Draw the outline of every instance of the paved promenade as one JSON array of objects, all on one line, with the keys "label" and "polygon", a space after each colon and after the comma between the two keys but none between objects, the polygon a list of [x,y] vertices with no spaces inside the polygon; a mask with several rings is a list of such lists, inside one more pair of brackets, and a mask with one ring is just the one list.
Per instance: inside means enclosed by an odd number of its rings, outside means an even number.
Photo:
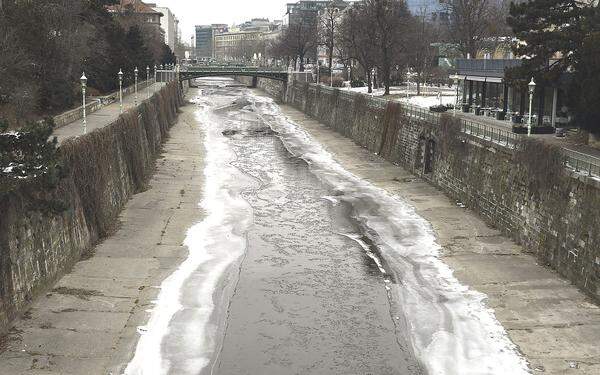
[{"label": "paved promenade", "polygon": [[[101,128],[115,121],[120,114],[120,106],[118,101],[98,110],[92,113],[87,115],[87,131],[88,133],[96,129]],[[54,132],[58,139],[59,143],[63,142],[66,139],[75,136],[83,135],[83,120],[81,119],[73,122],[57,129]],[[138,101],[141,102],[147,99],[148,93],[149,92],[151,96],[166,84],[158,82],[152,85],[148,88],[144,88],[138,92]],[[123,112],[135,107],[135,94],[131,94],[123,97]]]},{"label": "paved promenade", "polygon": [[[76,264],[71,272],[62,278],[51,291],[34,302],[26,314],[0,343],[0,374],[121,375],[123,364],[129,361],[139,336],[137,327],[145,324],[147,317],[146,310],[150,309],[159,292],[157,287],[187,256],[187,248],[182,245],[187,229],[196,222],[202,220],[203,214],[198,205],[202,194],[204,149],[202,145],[202,132],[193,115],[193,105],[181,108],[178,122],[171,128],[169,138],[165,141],[163,156],[158,159],[155,173],[149,183],[149,189],[132,197],[119,217],[120,229],[95,248],[93,256]],[[118,104],[101,109],[94,117],[93,127],[103,126],[118,114]],[[59,130],[62,137],[76,135],[80,125],[76,123]]]},{"label": "paved promenade", "polygon": [[325,147],[346,170],[405,200],[415,208],[416,212],[432,224],[438,240],[444,251],[444,261],[454,270],[457,277],[463,284],[486,294],[488,306],[494,309],[496,316],[508,332],[510,337],[528,359],[535,374],[582,374],[591,375],[600,373],[600,347],[597,342],[600,335],[600,308],[577,289],[553,271],[538,264],[533,256],[526,254],[524,249],[485,224],[476,214],[458,206],[440,191],[401,168],[373,155],[353,142],[289,106],[282,106],[283,112]]}]

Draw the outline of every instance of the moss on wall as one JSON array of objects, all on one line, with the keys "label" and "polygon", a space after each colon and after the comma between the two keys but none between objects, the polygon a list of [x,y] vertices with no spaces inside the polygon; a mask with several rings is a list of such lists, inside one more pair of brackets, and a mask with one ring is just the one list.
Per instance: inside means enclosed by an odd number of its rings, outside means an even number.
[{"label": "moss on wall", "polygon": [[[123,114],[113,123],[83,136],[70,139],[61,145],[59,151],[64,166],[63,177],[54,187],[33,183],[24,185],[14,191],[0,196],[0,288],[0,331],[5,331],[13,320],[34,296],[48,287],[96,243],[111,233],[121,210],[132,194],[141,191],[152,172],[155,159],[171,125],[175,122],[178,108],[184,101],[177,83],[171,83],[137,107]],[[38,204],[39,200],[62,202],[63,210],[41,210]]]},{"label": "moss on wall", "polygon": [[[289,87],[287,94],[288,103],[371,151],[394,163],[399,164],[437,186],[453,198],[464,203],[490,224],[523,245],[526,250],[536,255],[541,262],[555,269],[591,296],[600,301],[600,185],[586,177],[573,175],[564,168],[564,158],[559,148],[536,140],[522,139],[514,149],[462,132],[458,120],[446,114],[436,124],[406,115],[398,103],[388,102],[384,106],[381,101],[364,95],[344,92],[296,82]],[[432,160],[427,160],[428,153],[432,153]],[[431,169],[425,167],[427,161]]]}]

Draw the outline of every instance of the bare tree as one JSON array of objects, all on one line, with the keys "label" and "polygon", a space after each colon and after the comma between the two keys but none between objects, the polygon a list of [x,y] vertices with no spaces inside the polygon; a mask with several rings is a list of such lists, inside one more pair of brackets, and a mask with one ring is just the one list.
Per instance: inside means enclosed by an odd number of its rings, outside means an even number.
[{"label": "bare tree", "polygon": [[365,73],[367,81],[368,92],[372,94],[372,71],[376,64],[376,51],[372,41],[375,37],[375,31],[367,14],[357,5],[347,10],[339,26],[338,40],[337,44],[347,52],[348,58],[356,60]]},{"label": "bare tree", "polygon": [[322,9],[319,15],[318,29],[319,45],[320,45],[326,48],[328,61],[328,68],[333,69],[332,65],[335,45],[336,35],[338,31],[338,27],[342,13],[334,1],[331,1],[327,6]]},{"label": "bare tree", "polygon": [[290,24],[283,34],[279,41],[281,45],[280,49],[293,58],[294,62],[299,61],[300,67],[299,66],[300,71],[304,71],[304,65],[306,56],[315,52],[317,44],[316,25],[310,17],[297,17]]},{"label": "bare tree", "polygon": [[490,35],[490,11],[492,8],[491,0],[452,0],[447,3],[447,7],[449,14],[449,37],[457,44],[460,51],[466,58],[468,54],[474,58],[477,54],[486,38]]},{"label": "bare tree", "polygon": [[380,79],[382,79],[385,86],[385,95],[389,95],[390,91],[392,68],[401,53],[406,52],[407,48],[407,35],[409,31],[411,20],[411,16],[406,4],[403,0],[366,0],[358,4],[358,8],[365,13],[375,31],[375,37],[372,41],[378,53],[376,61]]},{"label": "bare tree", "polygon": [[420,95],[421,85],[426,82],[433,67],[433,60],[434,54],[431,45],[435,39],[435,31],[433,25],[427,21],[427,10],[425,7],[414,20],[407,36],[411,47],[407,52],[408,65],[416,75],[417,95]]}]

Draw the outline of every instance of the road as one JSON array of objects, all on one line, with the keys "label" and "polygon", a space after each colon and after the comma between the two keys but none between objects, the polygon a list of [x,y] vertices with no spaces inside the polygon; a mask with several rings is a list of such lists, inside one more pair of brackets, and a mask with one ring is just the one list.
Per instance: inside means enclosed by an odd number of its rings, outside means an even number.
[{"label": "road", "polygon": [[318,145],[285,118],[271,99],[226,79],[202,79],[198,89],[189,92],[199,126],[204,129],[206,150],[204,195],[200,204],[207,217],[189,229],[185,243],[190,253],[183,263],[164,281],[146,325],[138,328],[140,339],[124,374],[379,374],[446,374],[525,373],[525,364],[490,311],[483,306],[481,295],[466,292],[436,256],[439,249],[426,221],[415,214],[409,206],[345,171]]}]

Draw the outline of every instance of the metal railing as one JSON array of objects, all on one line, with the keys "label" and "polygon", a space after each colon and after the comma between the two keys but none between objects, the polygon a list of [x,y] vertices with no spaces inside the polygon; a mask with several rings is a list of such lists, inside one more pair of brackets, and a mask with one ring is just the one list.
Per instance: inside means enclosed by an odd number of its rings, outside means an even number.
[{"label": "metal railing", "polygon": [[441,115],[440,113],[432,112],[427,108],[419,107],[411,104],[401,103],[401,107],[405,110],[405,114],[411,118],[429,122],[434,124],[439,125]]},{"label": "metal railing", "polygon": [[[520,141],[524,136],[520,134],[516,134],[511,131],[470,120],[460,119],[460,131],[464,134],[474,137],[492,142],[498,145],[511,149],[515,149]],[[561,147],[565,160],[565,167],[588,176],[600,178],[600,158],[587,154],[572,150],[565,147]],[[425,121],[435,125],[439,125],[441,118],[440,113],[431,112],[428,108],[420,107],[404,103],[400,104],[409,118]],[[342,90],[339,92],[348,98],[363,95],[367,97],[372,106],[381,108],[385,108],[388,100],[383,98],[373,97],[368,95]],[[327,86],[321,86],[321,90],[329,92],[335,90]],[[310,84],[308,88],[312,91],[316,90],[316,84]]]},{"label": "metal railing", "polygon": [[271,67],[267,68],[263,67],[250,67],[228,66],[194,66],[192,67],[188,67],[182,68],[180,72],[184,73],[187,72],[233,72],[256,73],[280,73],[287,72],[285,69],[277,67]]},{"label": "metal railing", "polygon": [[482,139],[486,140],[511,149],[515,148],[519,140],[520,135],[508,131],[484,124],[467,120],[461,120],[461,132]]},{"label": "metal railing", "polygon": [[572,150],[568,148],[562,148],[562,151],[565,156],[565,161],[564,163],[566,167],[575,171],[575,172],[584,174],[591,177],[600,177],[600,158],[587,154]]}]

